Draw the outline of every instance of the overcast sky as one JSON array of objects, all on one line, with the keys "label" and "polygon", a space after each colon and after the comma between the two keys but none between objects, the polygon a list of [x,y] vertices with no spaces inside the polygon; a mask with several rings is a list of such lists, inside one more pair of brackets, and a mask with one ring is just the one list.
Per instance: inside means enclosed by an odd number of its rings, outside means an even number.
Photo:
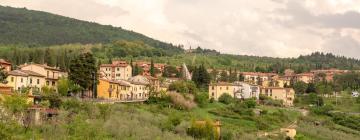
[{"label": "overcast sky", "polygon": [[331,52],[340,55],[344,55],[350,57],[360,58],[360,0],[0,0],[0,5],[19,7],[25,7],[29,9],[45,11],[79,19],[118,26],[141,33],[160,40],[177,44],[182,44],[187,47],[192,46],[199,46],[211,49],[215,49],[223,53],[255,55],[264,56],[287,57],[296,57],[302,54],[308,54],[315,51]]}]

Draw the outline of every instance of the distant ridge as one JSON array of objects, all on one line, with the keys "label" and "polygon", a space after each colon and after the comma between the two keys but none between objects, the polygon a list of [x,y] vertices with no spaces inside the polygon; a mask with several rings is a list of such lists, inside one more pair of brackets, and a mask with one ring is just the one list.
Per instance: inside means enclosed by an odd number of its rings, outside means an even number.
[{"label": "distant ridge", "polygon": [[15,44],[38,45],[56,45],[74,43],[88,44],[95,43],[108,43],[114,40],[141,41],[153,47],[168,50],[182,51],[184,50],[171,44],[156,40],[136,32],[126,30],[119,27],[115,27],[108,25],[101,25],[96,23],[84,21],[40,11],[28,10],[25,8],[16,8],[0,6],[0,44]]}]

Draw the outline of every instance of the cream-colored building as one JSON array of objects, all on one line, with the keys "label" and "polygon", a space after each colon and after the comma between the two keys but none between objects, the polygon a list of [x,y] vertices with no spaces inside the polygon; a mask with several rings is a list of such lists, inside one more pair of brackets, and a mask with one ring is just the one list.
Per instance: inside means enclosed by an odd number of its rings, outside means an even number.
[{"label": "cream-colored building", "polygon": [[57,84],[57,81],[62,77],[66,77],[67,75],[68,74],[64,72],[59,69],[59,68],[47,66],[46,64],[38,64],[30,63],[32,64],[27,64],[21,65],[19,66],[21,70],[26,70],[34,72],[45,76],[45,85],[51,87],[56,88]]},{"label": "cream-colored building", "polygon": [[283,101],[283,105],[288,106],[293,106],[293,102],[295,97],[295,93],[293,89],[291,88],[272,87],[271,87],[261,87],[260,95],[261,94],[265,95],[275,100],[279,100]]},{"label": "cream-colored building", "polygon": [[244,76],[244,81],[251,84],[258,84],[256,85],[260,84],[260,86],[267,85],[272,78],[273,77],[277,75],[278,74],[272,73],[268,73],[252,72],[244,72],[240,73]]},{"label": "cream-colored building", "polygon": [[100,74],[102,74],[102,77],[107,79],[114,80],[126,80],[132,77],[132,69],[130,65],[125,61],[113,61],[112,64],[102,64],[100,67]]},{"label": "cream-colored building", "polygon": [[312,73],[300,73],[302,74],[298,74],[295,76],[295,80],[297,81],[301,81],[306,83],[310,83],[314,81],[314,74]]},{"label": "cream-colored building", "polygon": [[7,82],[8,81],[7,85],[13,87],[13,90],[16,91],[20,91],[24,88],[30,88],[32,89],[30,93],[31,94],[34,92],[39,91],[44,85],[45,87],[45,76],[35,72],[27,70],[16,70],[8,72]]},{"label": "cream-colored building", "polygon": [[5,68],[3,69],[7,72],[11,71],[11,63],[3,59],[0,59],[0,68]]},{"label": "cream-colored building", "polygon": [[234,97],[234,84],[230,83],[222,82],[218,83],[213,83],[209,85],[209,96],[210,100],[212,98],[217,101],[219,97],[223,95],[224,94],[228,94],[232,97]]}]

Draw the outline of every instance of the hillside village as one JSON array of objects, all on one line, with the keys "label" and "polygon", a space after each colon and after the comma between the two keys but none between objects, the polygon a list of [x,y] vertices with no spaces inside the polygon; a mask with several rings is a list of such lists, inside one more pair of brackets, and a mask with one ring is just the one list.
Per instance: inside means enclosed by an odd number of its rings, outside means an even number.
[{"label": "hillside village", "polygon": [[[209,46],[175,44],[158,40],[133,31],[110,25],[104,25],[40,11],[9,7],[0,5],[0,140],[35,140],[39,139],[80,140],[126,139],[133,140],[242,140],[285,140],[360,140],[360,60],[350,55],[341,55],[315,49],[307,48],[305,53],[296,51],[297,57],[274,57],[271,51],[261,52],[262,50],[235,40],[236,47],[248,47],[255,53],[249,53],[245,50],[230,50],[232,54],[224,54],[221,47],[216,50]],[[276,49],[274,54],[285,55],[282,50]],[[219,27],[221,36],[227,36]],[[290,36],[297,42],[298,37]],[[344,30],[340,35],[347,34]],[[192,34],[191,38],[198,38]]]}]

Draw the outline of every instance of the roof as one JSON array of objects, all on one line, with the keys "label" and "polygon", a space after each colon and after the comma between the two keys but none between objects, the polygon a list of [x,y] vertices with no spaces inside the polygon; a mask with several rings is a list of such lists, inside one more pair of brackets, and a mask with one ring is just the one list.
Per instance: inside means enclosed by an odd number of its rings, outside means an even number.
[{"label": "roof", "polygon": [[216,86],[233,86],[234,84],[233,83],[223,82],[220,82],[216,83],[212,83],[209,85]]},{"label": "roof", "polygon": [[295,75],[297,76],[314,76],[314,74],[312,73],[301,73],[299,74]]},{"label": "roof", "polygon": [[46,69],[58,71],[60,71],[60,69],[56,67],[52,67],[45,64],[39,64],[33,63],[29,64],[25,63],[25,64],[19,66],[19,68],[22,68],[27,66],[34,65],[42,67]]},{"label": "roof", "polygon": [[268,73],[254,72],[241,72],[241,74],[245,75],[260,76],[274,76],[278,74],[274,73]]},{"label": "roof", "polygon": [[0,64],[4,64],[11,65],[11,63],[3,59],[0,59]]},{"label": "roof", "polygon": [[128,65],[126,61],[122,61],[118,60],[119,61],[112,61],[112,63],[110,64],[101,64],[100,67],[127,67]]},{"label": "roof", "polygon": [[45,77],[45,76],[35,72],[28,70],[15,70],[8,72],[9,75],[18,76],[25,76],[23,77],[32,76],[41,77]]},{"label": "roof", "polygon": [[47,77],[45,76],[40,74],[29,70],[19,70],[29,75],[30,76],[44,77]]},{"label": "roof", "polygon": [[129,82],[133,84],[142,85],[149,85],[150,83],[149,78],[148,80],[145,76],[139,75],[132,77],[128,79]]}]

